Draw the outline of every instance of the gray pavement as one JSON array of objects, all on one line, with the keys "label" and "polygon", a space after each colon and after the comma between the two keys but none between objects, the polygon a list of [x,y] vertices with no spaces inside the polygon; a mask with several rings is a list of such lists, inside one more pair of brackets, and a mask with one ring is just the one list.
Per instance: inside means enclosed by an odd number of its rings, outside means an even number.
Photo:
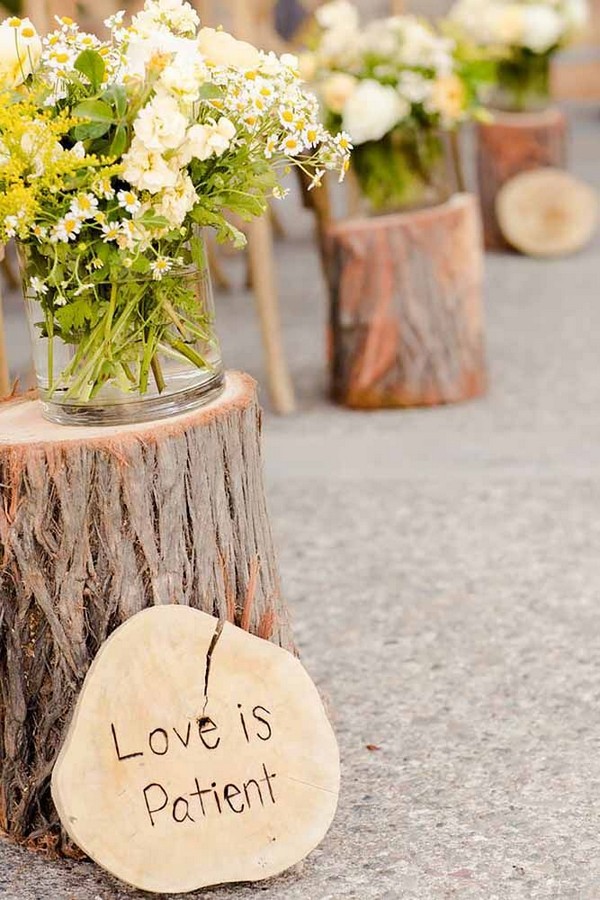
[{"label": "gray pavement", "polygon": [[[260,896],[273,900],[439,900],[456,897],[489,900],[599,900],[600,891],[600,240],[578,257],[545,263],[509,256],[488,257],[486,294],[491,385],[487,399],[445,409],[360,414],[333,408],[325,400],[324,295],[310,239],[310,221],[292,205],[286,215],[291,235],[279,246],[286,339],[301,409],[293,418],[265,417],[265,461],[271,508],[286,589],[304,662],[325,695],[342,748],[343,784],[338,817],[322,847],[286,876],[259,886],[219,889],[194,895],[215,900]],[[53,863],[0,842],[0,897],[23,900],[102,900],[138,897],[89,864]],[[220,299],[221,325],[229,365],[252,371],[264,384],[257,327],[249,296],[237,291]],[[600,188],[600,118],[581,110],[574,114],[573,169]],[[16,313],[8,312],[16,365],[20,362]],[[241,282],[239,263],[231,269]]]}]

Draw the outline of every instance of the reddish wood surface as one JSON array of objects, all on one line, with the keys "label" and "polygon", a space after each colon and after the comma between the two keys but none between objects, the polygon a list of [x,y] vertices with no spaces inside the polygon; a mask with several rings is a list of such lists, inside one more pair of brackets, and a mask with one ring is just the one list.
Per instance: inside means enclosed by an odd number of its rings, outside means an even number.
[{"label": "reddish wood surface", "polygon": [[475,197],[461,193],[438,207],[408,213],[342,222],[329,226],[327,251],[330,295],[330,357],[333,398],[339,403],[356,408],[407,407],[458,402],[484,393],[486,385],[482,300],[482,252],[479,214]]},{"label": "reddish wood surface", "polygon": [[567,149],[567,122],[562,112],[555,108],[542,111],[533,113],[494,113],[494,121],[490,123],[480,123],[477,128],[477,173],[482,212],[485,245],[487,249],[506,250],[510,249],[500,230],[495,211],[496,196],[503,184],[519,173],[545,166],[566,167]]}]

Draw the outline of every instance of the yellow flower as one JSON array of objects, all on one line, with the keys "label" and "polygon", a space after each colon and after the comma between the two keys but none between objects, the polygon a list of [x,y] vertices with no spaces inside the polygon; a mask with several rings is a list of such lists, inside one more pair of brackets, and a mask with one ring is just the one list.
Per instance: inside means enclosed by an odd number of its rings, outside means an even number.
[{"label": "yellow flower", "polygon": [[358,85],[358,79],[349,74],[340,72],[332,75],[325,81],[321,87],[321,92],[325,104],[333,113],[338,114],[342,113],[347,102],[354,93]]},{"label": "yellow flower", "polygon": [[10,90],[23,83],[36,68],[39,62],[42,50],[41,41],[37,32],[29,19],[13,18],[0,23],[0,90]]},{"label": "yellow flower", "polygon": [[259,51],[252,45],[246,42],[237,40],[231,35],[224,31],[220,31],[210,28],[202,28],[198,34],[198,47],[206,62],[211,65],[219,65],[236,67],[242,69],[254,69],[259,65],[260,59]]},{"label": "yellow flower", "polygon": [[454,74],[450,74],[445,76],[441,76],[434,81],[429,100],[429,105],[434,109],[440,113],[443,118],[451,120],[459,118],[465,108],[467,96],[464,84],[458,76]]}]

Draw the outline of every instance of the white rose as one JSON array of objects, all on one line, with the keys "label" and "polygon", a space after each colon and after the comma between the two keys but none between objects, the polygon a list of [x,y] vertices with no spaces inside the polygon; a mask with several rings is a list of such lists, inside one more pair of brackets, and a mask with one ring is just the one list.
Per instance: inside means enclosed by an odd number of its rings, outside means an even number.
[{"label": "white rose", "polygon": [[419,73],[409,70],[401,72],[398,84],[398,89],[401,95],[407,99],[410,103],[424,103],[431,93],[433,83],[431,79],[426,77]]},{"label": "white rose", "polygon": [[579,31],[585,27],[589,19],[589,8],[587,0],[565,0],[564,9],[564,14],[571,29],[575,31]]},{"label": "white rose", "polygon": [[343,112],[343,129],[349,133],[353,143],[357,145],[370,141],[378,141],[394,128],[410,111],[410,106],[407,101],[400,96],[395,88],[382,85],[378,82],[371,80],[365,80],[360,83],[346,105]]},{"label": "white rose", "polygon": [[123,177],[131,185],[141,190],[146,190],[154,194],[166,188],[173,188],[177,183],[179,175],[178,170],[174,164],[169,165],[159,152],[150,151],[135,137],[129,151],[123,158]]},{"label": "white rose", "polygon": [[324,82],[321,87],[321,92],[324,103],[333,113],[340,114],[342,113],[346,104],[356,89],[359,83],[357,79],[353,76],[345,73],[335,73]]},{"label": "white rose", "polygon": [[42,50],[42,45],[38,33],[28,18],[22,20],[14,18],[3,21],[0,25],[0,90],[12,89],[23,83],[35,70],[39,62]]},{"label": "white rose", "polygon": [[318,8],[315,13],[318,24],[325,29],[341,29],[346,30],[351,28],[357,30],[360,23],[360,19],[358,11],[354,5],[346,0],[333,0],[333,2],[328,3]]},{"label": "white rose", "polygon": [[134,36],[128,44],[125,60],[126,75],[144,77],[147,68],[154,57],[162,57],[166,55],[177,56],[189,60],[193,59],[197,52],[196,41],[181,37],[158,30],[147,36]]},{"label": "white rose", "polygon": [[299,70],[301,79],[310,82],[315,78],[317,72],[318,64],[317,59],[315,54],[310,52],[303,52],[299,58]]},{"label": "white rose", "polygon": [[260,64],[260,53],[254,46],[249,43],[235,39],[232,35],[224,31],[220,31],[210,28],[202,28],[198,35],[197,41],[200,51],[208,63],[213,65],[232,66],[242,69],[254,69]]},{"label": "white rose", "polygon": [[236,129],[233,123],[227,117],[221,117],[217,123],[210,126],[210,131],[208,139],[209,145],[216,156],[221,156],[230,146],[236,134]]},{"label": "white rose", "polygon": [[147,0],[142,11],[134,16],[132,24],[136,34],[148,37],[159,31],[166,32],[174,32],[178,34],[194,34],[200,22],[198,15],[189,3],[178,0],[159,0],[155,2]]},{"label": "white rose", "polygon": [[233,123],[225,117],[221,117],[217,123],[199,124],[193,125],[188,131],[186,139],[177,156],[178,166],[186,166],[194,158],[204,161],[213,156],[221,156],[229,147],[236,134],[236,129]]},{"label": "white rose", "polygon": [[503,5],[497,5],[490,8],[487,20],[488,28],[492,42],[518,46],[522,44],[525,27],[524,6],[514,3]]},{"label": "white rose", "polygon": [[199,55],[195,52],[190,55],[178,53],[174,60],[162,72],[160,76],[160,84],[167,91],[187,103],[193,103],[198,97],[200,87],[209,79],[209,73]]},{"label": "white rose", "polygon": [[563,34],[563,23],[557,11],[541,4],[532,4],[523,6],[524,29],[523,34],[523,45],[536,53],[543,53],[558,44]]},{"label": "white rose", "polygon": [[164,216],[168,220],[171,227],[179,227],[198,200],[195,188],[191,179],[186,173],[182,173],[175,187],[165,190],[152,205],[158,215]]},{"label": "white rose", "polygon": [[185,139],[188,122],[186,117],[182,114],[175,99],[165,94],[158,94],[140,112],[134,122],[133,128],[136,136],[148,150],[160,152],[167,149],[177,149]]},{"label": "white rose", "polygon": [[178,166],[185,167],[195,158],[204,161],[212,155],[212,151],[208,145],[209,131],[208,126],[200,124],[195,124],[188,130],[186,139],[184,143],[177,154]]}]

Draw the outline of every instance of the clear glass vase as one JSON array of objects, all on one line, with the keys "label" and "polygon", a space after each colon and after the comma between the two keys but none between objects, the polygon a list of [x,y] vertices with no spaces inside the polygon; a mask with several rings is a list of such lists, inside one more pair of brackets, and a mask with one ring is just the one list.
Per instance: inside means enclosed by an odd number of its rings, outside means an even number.
[{"label": "clear glass vase", "polygon": [[366,143],[355,147],[352,156],[353,169],[359,185],[362,201],[362,212],[368,215],[378,215],[405,211],[432,206],[445,202],[459,189],[462,180],[456,142],[456,134],[451,134],[426,126],[410,127],[398,127],[379,141]]},{"label": "clear glass vase", "polygon": [[25,300],[33,348],[34,365],[45,417],[60,424],[111,425],[149,421],[181,413],[210,401],[220,393],[225,382],[221,354],[215,330],[214,300],[203,240],[197,240],[194,258],[181,259],[183,265],[141,276],[126,267],[110,273],[110,278],[76,286],[68,272],[62,285],[51,287],[45,281],[50,263],[28,244],[20,248]]},{"label": "clear glass vase", "polygon": [[539,54],[523,48],[515,48],[511,56],[498,62],[496,70],[496,80],[487,97],[488,106],[498,110],[509,112],[530,112],[546,109],[551,103],[550,88],[550,53]]}]

